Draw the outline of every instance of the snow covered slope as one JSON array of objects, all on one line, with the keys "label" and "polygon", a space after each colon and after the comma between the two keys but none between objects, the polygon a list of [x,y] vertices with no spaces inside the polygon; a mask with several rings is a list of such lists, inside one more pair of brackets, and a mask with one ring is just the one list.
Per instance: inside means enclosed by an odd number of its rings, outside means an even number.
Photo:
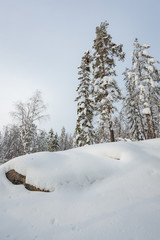
[{"label": "snow covered slope", "polygon": [[[62,152],[50,153],[45,152],[32,154],[16,158],[0,166],[0,240],[10,239],[15,240],[83,240],[160,240],[160,139],[155,139],[136,143],[130,142],[123,142],[94,145],[75,149]],[[26,176],[27,183],[52,191],[48,193],[40,192],[32,192],[25,189],[23,185],[14,185],[6,178],[5,173],[12,168],[19,173]]]}]

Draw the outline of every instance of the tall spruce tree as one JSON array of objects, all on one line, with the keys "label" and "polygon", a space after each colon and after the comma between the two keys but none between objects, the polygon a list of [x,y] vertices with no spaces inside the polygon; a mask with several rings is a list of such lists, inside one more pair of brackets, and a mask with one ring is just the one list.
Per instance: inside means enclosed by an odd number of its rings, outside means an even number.
[{"label": "tall spruce tree", "polygon": [[[156,66],[155,65],[155,61],[153,57],[149,55],[147,50],[151,47],[145,44],[143,45],[139,44],[137,37],[134,42],[134,49],[132,55],[132,69],[128,69],[125,73],[125,77],[128,95],[126,99],[126,108],[128,112],[129,102],[132,106],[132,109],[134,109],[134,113],[136,113],[137,120],[135,121],[139,122],[139,129],[137,128],[137,124],[133,124],[136,122],[132,119],[136,117],[133,113],[130,118],[130,122],[132,122],[132,129],[136,132],[141,134],[141,139],[147,139],[154,138],[159,136],[159,126],[160,118],[159,120],[160,100],[160,75]],[[129,91],[133,93],[129,94]],[[139,139],[138,135],[136,139]],[[130,87],[131,90],[129,90],[129,85]]]},{"label": "tall spruce tree", "polygon": [[79,78],[78,79],[80,82],[77,91],[78,97],[74,100],[77,101],[77,119],[75,137],[76,135],[76,142],[77,146],[82,146],[88,144],[93,144],[94,142],[94,137],[92,121],[93,117],[94,104],[91,93],[92,89],[90,74],[91,74],[90,65],[92,61],[92,56],[91,56],[89,51],[87,51],[82,58],[81,64],[78,69]]},{"label": "tall spruce tree", "polygon": [[110,137],[110,141],[113,142],[115,141],[112,116],[116,108],[114,103],[121,99],[121,92],[116,81],[111,77],[116,76],[115,65],[116,67],[115,61],[116,59],[120,60],[124,60],[125,55],[122,50],[123,44],[118,45],[112,42],[112,38],[110,34],[108,34],[107,30],[109,23],[106,21],[100,24],[96,29],[96,36],[93,47],[94,51],[94,62],[93,66],[94,78],[94,83],[95,87],[94,90],[97,114],[101,115],[99,120],[102,130],[102,138],[105,142],[105,133],[106,123],[109,130]]}]

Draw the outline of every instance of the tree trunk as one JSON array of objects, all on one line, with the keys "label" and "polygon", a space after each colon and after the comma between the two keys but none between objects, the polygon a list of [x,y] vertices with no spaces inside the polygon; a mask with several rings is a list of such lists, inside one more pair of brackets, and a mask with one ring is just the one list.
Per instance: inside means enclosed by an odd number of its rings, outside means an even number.
[{"label": "tree trunk", "polygon": [[101,57],[102,65],[102,67],[104,75],[105,77],[105,69],[104,65],[103,54]]},{"label": "tree trunk", "polygon": [[103,123],[102,130],[102,135],[103,143],[105,140],[105,136],[104,129],[104,125]]},{"label": "tree trunk", "polygon": [[110,116],[110,108],[109,105],[107,111],[108,109],[108,118],[109,126],[110,136],[110,140],[111,142],[115,142],[114,133],[112,126],[112,122]]},{"label": "tree trunk", "polygon": [[[148,129],[149,138],[152,139],[151,127],[150,124],[149,119],[147,114],[145,115],[146,117]],[[141,73],[141,69],[140,65],[139,65],[138,69],[140,77],[141,79],[142,74]],[[138,58],[137,57],[137,59],[138,59]],[[152,123],[153,123],[153,122],[152,121]]]},{"label": "tree trunk", "polygon": [[138,111],[141,125],[142,129],[142,133],[143,133],[145,139],[146,139],[145,130],[144,131],[144,126],[142,118],[139,107],[139,104],[138,106]]},{"label": "tree trunk", "polygon": [[152,108],[150,108],[151,112],[151,116],[152,128],[153,134],[153,138],[156,138],[155,127],[153,117],[153,113]]},{"label": "tree trunk", "polygon": [[115,142],[114,133],[113,129],[110,129],[110,138],[111,142]]},{"label": "tree trunk", "polygon": [[151,130],[149,119],[147,114],[146,113],[146,117],[148,129],[149,139],[152,139],[152,135]]},{"label": "tree trunk", "polygon": [[[110,116],[110,109],[111,111],[110,106],[107,107],[107,111],[109,126],[110,136],[110,140],[111,142],[115,142],[114,133],[113,129],[112,128],[113,123],[112,122]],[[103,73],[105,77],[105,68],[104,64],[103,55],[101,57],[102,65]],[[106,90],[106,87],[105,88]]]}]

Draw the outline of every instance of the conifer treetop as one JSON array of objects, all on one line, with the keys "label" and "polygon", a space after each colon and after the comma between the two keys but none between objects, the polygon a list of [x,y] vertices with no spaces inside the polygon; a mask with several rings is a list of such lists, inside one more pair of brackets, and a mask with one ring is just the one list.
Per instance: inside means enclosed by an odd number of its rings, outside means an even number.
[{"label": "conifer treetop", "polygon": [[[96,27],[96,37],[94,40],[93,49],[95,50],[94,55],[95,63],[94,61],[93,67],[96,73],[95,75],[96,79],[98,77],[104,78],[102,77],[107,76],[113,75],[111,76],[116,76],[116,72],[112,69],[116,66],[115,62],[115,58],[117,58],[119,60],[124,60],[125,56],[125,54],[122,49],[124,45],[120,44],[118,45],[113,42],[112,39],[111,35],[107,32],[107,27],[108,29],[109,24],[106,20],[105,22],[101,22],[100,26]],[[102,63],[103,67],[99,67]]]}]

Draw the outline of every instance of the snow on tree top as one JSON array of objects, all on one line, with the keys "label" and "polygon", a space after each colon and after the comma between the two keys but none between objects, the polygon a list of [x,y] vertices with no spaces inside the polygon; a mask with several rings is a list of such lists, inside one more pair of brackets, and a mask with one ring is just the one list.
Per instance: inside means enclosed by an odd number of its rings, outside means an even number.
[{"label": "snow on tree top", "polygon": [[108,84],[113,82],[115,80],[113,78],[106,76],[103,77],[103,81],[104,83],[108,83]]},{"label": "snow on tree top", "polygon": [[142,53],[144,54],[142,55],[149,56],[147,51],[145,50],[144,49]]},{"label": "snow on tree top", "polygon": [[149,70],[148,71],[152,72],[153,70],[153,66],[147,66],[145,67]]},{"label": "snow on tree top", "polygon": [[156,62],[155,61],[153,57],[152,58],[148,58],[148,64]]},{"label": "snow on tree top", "polygon": [[143,109],[143,114],[150,115],[151,113],[150,108],[147,107]]},{"label": "snow on tree top", "polygon": [[133,74],[132,72],[128,72],[127,74],[129,79],[130,78],[131,78]]}]

